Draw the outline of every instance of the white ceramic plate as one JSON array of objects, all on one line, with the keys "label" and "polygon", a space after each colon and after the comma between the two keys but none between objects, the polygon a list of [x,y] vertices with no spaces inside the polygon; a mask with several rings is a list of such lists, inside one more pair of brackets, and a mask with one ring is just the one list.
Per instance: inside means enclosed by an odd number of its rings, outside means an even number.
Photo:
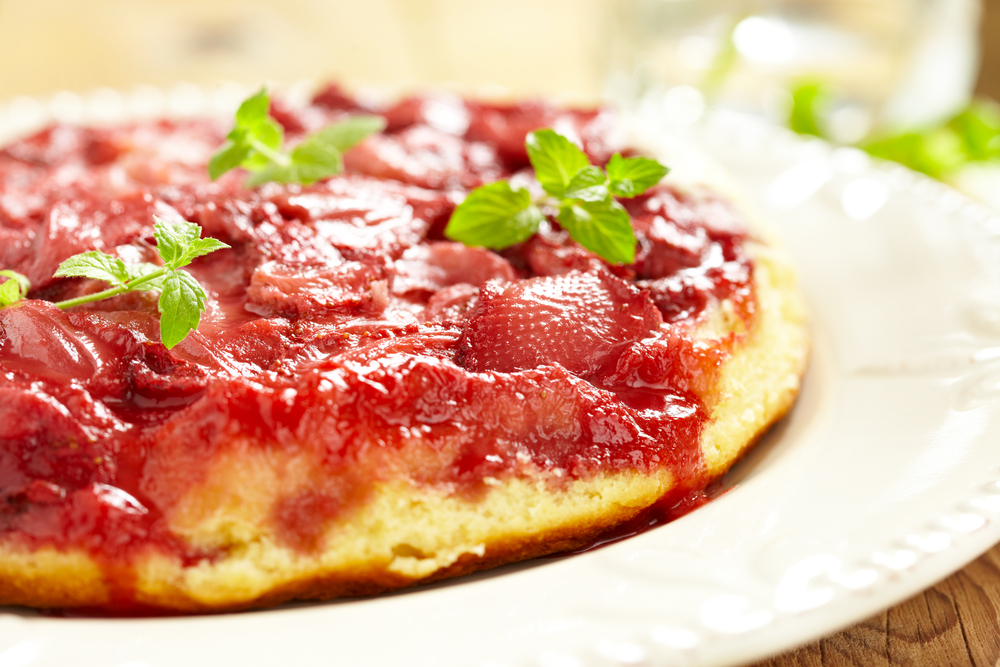
[{"label": "white ceramic plate", "polygon": [[713,503],[669,525],[584,555],[525,564],[391,596],[213,617],[153,619],[59,619],[11,610],[0,615],[0,667],[141,667],[243,665],[305,665],[574,667],[608,665],[735,665],[784,650],[860,620],[915,593],[975,558],[1000,539],[1000,219],[953,191],[896,167],[871,165],[862,154],[796,138],[787,132],[717,113],[686,128],[690,140],[719,159],[746,186],[778,226],[798,266],[812,316],[815,346],[802,397],[792,413],[730,477],[735,488]]}]

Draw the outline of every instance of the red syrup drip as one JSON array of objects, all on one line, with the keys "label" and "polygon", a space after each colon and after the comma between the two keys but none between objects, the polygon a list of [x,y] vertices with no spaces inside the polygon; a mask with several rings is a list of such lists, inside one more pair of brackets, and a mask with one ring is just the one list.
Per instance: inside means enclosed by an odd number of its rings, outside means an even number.
[{"label": "red syrup drip", "polygon": [[727,494],[736,487],[726,487],[721,479],[713,482],[703,489],[692,489],[679,494],[669,493],[663,498],[641,512],[631,520],[618,525],[599,535],[593,542],[582,547],[551,555],[545,558],[560,559],[566,556],[587,553],[647,532],[677,520]]}]

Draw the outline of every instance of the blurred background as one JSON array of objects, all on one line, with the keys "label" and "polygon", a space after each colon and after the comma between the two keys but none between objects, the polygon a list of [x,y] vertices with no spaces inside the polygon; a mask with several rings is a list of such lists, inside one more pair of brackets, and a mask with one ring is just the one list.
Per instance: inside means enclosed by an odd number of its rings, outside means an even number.
[{"label": "blurred background", "polygon": [[915,72],[934,79],[944,102],[971,91],[979,71],[979,43],[984,47],[979,91],[1000,96],[999,50],[989,38],[1000,24],[1000,0],[885,0],[377,0],[90,0],[84,4],[65,0],[0,0],[0,99],[21,95],[45,96],[59,90],[85,91],[100,87],[124,89],[140,84],[170,85],[182,80],[205,85],[228,79],[251,84],[263,79],[280,82],[333,77],[347,82],[396,85],[421,83],[498,84],[518,92],[596,96],[606,91],[609,75],[632,75],[639,86],[685,83],[720,87],[730,101],[776,76],[828,76],[862,97],[880,98],[909,83]]},{"label": "blurred background", "polygon": [[1000,112],[987,100],[1000,97],[1000,0],[365,0],[87,0],[0,0],[0,124],[15,122],[38,102],[55,105],[71,121],[82,99],[114,104],[120,92],[130,95],[155,87],[168,91],[186,82],[208,90],[229,82],[247,88],[264,81],[287,87],[304,80],[334,79],[350,85],[395,90],[445,85],[482,94],[542,95],[570,101],[612,100],[695,122],[706,106],[733,108],[895,160],[990,199],[1000,176]]}]

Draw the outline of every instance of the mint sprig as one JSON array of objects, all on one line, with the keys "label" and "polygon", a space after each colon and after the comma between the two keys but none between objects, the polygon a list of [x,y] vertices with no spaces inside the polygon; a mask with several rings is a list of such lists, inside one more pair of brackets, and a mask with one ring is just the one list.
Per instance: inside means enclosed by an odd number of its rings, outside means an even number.
[{"label": "mint sprig", "polygon": [[[130,292],[154,290],[159,291],[158,308],[160,315],[161,342],[169,349],[180,343],[193,330],[197,329],[206,306],[207,295],[199,283],[187,272],[181,269],[196,258],[230,246],[215,239],[201,237],[201,228],[196,224],[185,222],[167,222],[154,217],[154,235],[157,252],[164,266],[146,263],[126,264],[120,259],[99,251],[90,251],[72,256],[63,262],[55,272],[54,277],[84,277],[104,281],[113,286],[103,291],[55,303],[58,308],[66,309]],[[11,272],[0,272],[4,276]]]},{"label": "mint sprig", "polygon": [[537,179],[548,197],[534,202],[527,190],[513,188],[509,182],[502,181],[474,189],[454,212],[445,230],[445,236],[467,245],[501,249],[525,240],[535,233],[544,217],[543,207],[555,212],[561,225],[576,242],[609,262],[630,264],[635,261],[636,240],[628,214],[614,197],[630,198],[640,195],[660,181],[670,170],[655,160],[642,157],[624,158],[619,152],[612,156],[605,170],[591,164],[585,153],[565,137],[550,129],[544,129],[528,134],[525,145]]},{"label": "mint sprig", "polygon": [[9,270],[0,270],[0,276],[7,278],[0,286],[0,309],[17,302],[26,297],[30,287],[30,283],[25,275]]},{"label": "mint sprig", "polygon": [[236,113],[235,124],[222,147],[213,155],[208,164],[209,174],[213,181],[238,166],[252,172],[246,187],[254,187],[265,182],[299,183],[306,185],[341,172],[343,168],[343,153],[359,143],[367,137],[384,130],[385,120],[379,116],[359,115],[331,124],[308,136],[289,152],[283,152],[284,135],[282,127],[268,113],[270,100],[267,91],[263,89],[243,102]]}]

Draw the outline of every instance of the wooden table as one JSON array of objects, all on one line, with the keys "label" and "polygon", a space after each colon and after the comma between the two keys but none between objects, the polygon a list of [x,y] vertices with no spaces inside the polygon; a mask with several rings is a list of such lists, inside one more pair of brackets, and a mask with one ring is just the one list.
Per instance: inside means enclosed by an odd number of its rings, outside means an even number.
[{"label": "wooden table", "polygon": [[996,667],[1000,662],[1000,544],[962,570],[910,599],[854,626],[796,650],[756,663],[755,667],[846,667],[907,666]]}]

